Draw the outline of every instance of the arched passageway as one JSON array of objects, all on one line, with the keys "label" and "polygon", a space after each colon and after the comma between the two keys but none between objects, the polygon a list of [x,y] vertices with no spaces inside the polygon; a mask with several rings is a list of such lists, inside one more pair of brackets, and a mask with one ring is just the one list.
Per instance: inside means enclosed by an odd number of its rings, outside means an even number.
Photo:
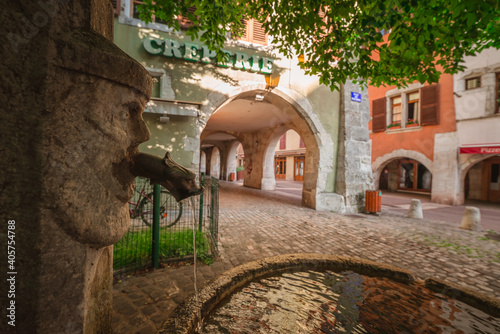
[{"label": "arched passageway", "polygon": [[382,190],[415,192],[430,193],[432,186],[432,173],[425,165],[418,161],[407,157],[401,157],[392,159],[384,165],[381,166],[378,173],[376,188]]},{"label": "arched passageway", "polygon": [[294,179],[295,165],[297,163],[297,176],[303,184],[302,201],[305,206],[317,208],[318,194],[326,197],[325,191],[327,175],[332,172],[333,150],[334,146],[330,136],[324,130],[305,98],[298,103],[285,94],[275,91],[250,90],[236,95],[223,102],[210,117],[201,135],[201,145],[216,145],[220,151],[221,160],[220,173],[222,179],[230,179],[232,173],[236,173],[238,165],[236,158],[238,145],[241,142],[244,152],[244,186],[266,190],[276,190],[276,167],[275,154],[281,138],[287,131],[291,130],[289,137],[296,139],[297,152],[290,154],[290,162],[287,168],[281,171],[285,179],[288,172]]},{"label": "arched passageway", "polygon": [[464,199],[474,200],[478,200],[496,203],[500,203],[500,155],[491,155],[487,156],[481,155],[476,155],[469,158],[462,166],[462,180]]}]

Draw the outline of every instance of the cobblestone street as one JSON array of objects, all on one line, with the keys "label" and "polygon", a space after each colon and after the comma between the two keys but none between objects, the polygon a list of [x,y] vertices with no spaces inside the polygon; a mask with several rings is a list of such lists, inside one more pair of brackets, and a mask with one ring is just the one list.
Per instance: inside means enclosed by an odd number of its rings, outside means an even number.
[{"label": "cobblestone street", "polygon": [[[198,264],[198,288],[203,287],[207,281],[235,266],[264,257],[290,253],[321,253],[356,257],[390,264],[413,271],[419,279],[431,277],[443,279],[470,287],[500,299],[500,242],[485,238],[486,232],[470,232],[448,224],[440,224],[430,221],[409,219],[385,213],[379,216],[362,214],[343,215],[327,212],[319,212],[298,206],[296,198],[278,201],[271,194],[221,181],[220,200],[219,245],[220,257],[211,265]],[[114,333],[154,333],[176,306],[194,292],[193,265],[176,268],[165,268],[142,275],[131,276],[114,285]]]}]

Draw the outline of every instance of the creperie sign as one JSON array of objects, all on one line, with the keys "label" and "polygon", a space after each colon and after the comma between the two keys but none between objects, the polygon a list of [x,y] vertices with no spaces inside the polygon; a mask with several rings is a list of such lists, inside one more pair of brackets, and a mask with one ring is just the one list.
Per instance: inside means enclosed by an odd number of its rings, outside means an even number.
[{"label": "creperie sign", "polygon": [[258,73],[271,74],[274,59],[266,57],[261,57],[257,55],[251,55],[241,52],[235,52],[228,50],[221,50],[229,56],[229,60],[225,62],[220,63],[216,61],[216,52],[209,49],[206,45],[189,42],[181,43],[175,40],[148,37],[143,40],[143,46],[146,51],[153,55],[161,55],[172,58],[184,59],[188,61],[208,63],[213,63],[214,59],[217,65],[221,67],[231,67],[236,69],[245,70]]}]

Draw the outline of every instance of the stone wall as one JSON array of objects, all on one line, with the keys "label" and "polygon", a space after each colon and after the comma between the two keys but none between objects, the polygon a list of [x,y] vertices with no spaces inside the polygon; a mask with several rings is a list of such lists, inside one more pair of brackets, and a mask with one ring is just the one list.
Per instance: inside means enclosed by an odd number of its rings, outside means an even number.
[{"label": "stone wall", "polygon": [[438,203],[452,205],[459,205],[460,179],[458,161],[458,139],[457,132],[452,132],[448,133],[435,134],[433,170],[432,171],[432,178],[431,201]]},{"label": "stone wall", "polygon": [[[368,90],[349,81],[343,87],[342,91],[343,101],[343,106],[340,121],[338,166],[337,175],[336,192],[345,197],[345,208],[346,212],[358,212],[364,210],[364,203],[365,191],[373,188],[373,182],[371,164],[371,149],[369,140],[368,123],[370,116],[370,112],[368,100]],[[351,92],[361,93],[361,102],[356,102],[351,100]]]}]

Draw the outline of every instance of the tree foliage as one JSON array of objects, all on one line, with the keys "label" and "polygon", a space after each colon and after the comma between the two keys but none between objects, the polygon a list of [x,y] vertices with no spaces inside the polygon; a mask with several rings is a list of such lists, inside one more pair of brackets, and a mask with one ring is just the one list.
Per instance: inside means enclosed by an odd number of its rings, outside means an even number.
[{"label": "tree foliage", "polygon": [[[500,2],[496,0],[285,0],[255,0],[238,3],[233,0],[146,0],[141,9],[141,19],[150,22],[152,14],[163,20],[176,29],[180,29],[176,16],[186,16],[194,23],[187,31],[187,35],[197,38],[214,50],[222,48],[228,36],[241,34],[244,28],[243,18],[254,18],[262,22],[275,48],[288,57],[299,54],[305,55],[306,61],[300,65],[307,73],[318,75],[322,83],[334,88],[349,78],[361,81],[367,80],[373,85],[393,85],[402,86],[416,80],[420,82],[438,82],[441,73],[455,73],[463,69],[461,62],[465,56],[473,55],[488,47],[500,48]],[[194,14],[188,11],[188,7],[196,7]]]}]

